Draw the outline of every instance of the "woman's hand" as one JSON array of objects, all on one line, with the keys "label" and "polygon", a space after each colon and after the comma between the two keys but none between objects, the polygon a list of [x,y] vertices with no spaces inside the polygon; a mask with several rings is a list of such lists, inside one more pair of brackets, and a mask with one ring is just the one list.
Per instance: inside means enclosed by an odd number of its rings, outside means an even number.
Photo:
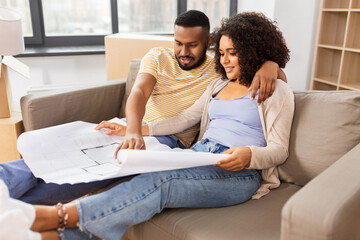
[{"label": "woman's hand", "polygon": [[251,149],[248,147],[234,147],[224,151],[224,154],[232,154],[229,157],[219,161],[216,165],[217,166],[222,168],[228,171],[239,171],[243,169],[250,163],[251,157]]},{"label": "woman's hand", "polygon": [[99,130],[104,128],[108,128],[110,130],[106,130],[104,133],[107,135],[111,135],[115,134],[119,135],[124,136],[126,132],[126,126],[124,126],[120,124],[114,123],[112,122],[102,121],[99,125],[95,127],[95,130]]}]

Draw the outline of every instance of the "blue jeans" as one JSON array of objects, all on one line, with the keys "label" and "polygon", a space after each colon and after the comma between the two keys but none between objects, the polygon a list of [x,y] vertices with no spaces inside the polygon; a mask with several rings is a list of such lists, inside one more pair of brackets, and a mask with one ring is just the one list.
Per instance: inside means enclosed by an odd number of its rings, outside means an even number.
[{"label": "blue jeans", "polygon": [[69,202],[93,191],[95,191],[105,187],[121,179],[122,178],[117,178],[87,183],[73,184],[62,184],[46,183],[41,179],[34,176],[31,171],[22,159],[14,161],[12,161],[0,164],[0,178],[4,181],[8,188],[11,197],[29,203],[34,204],[53,205],[59,202]]},{"label": "blue jeans", "polygon": [[[156,214],[161,212],[165,208],[206,208],[230,206],[242,203],[250,199],[260,186],[261,178],[259,171],[255,170],[245,169],[235,172],[231,172],[215,166],[206,166],[185,169],[148,173],[137,175],[129,181],[120,184],[103,193],[78,200],[75,202],[79,216],[79,228],[65,229],[62,239],[120,239],[127,229],[131,226],[149,219]],[[229,148],[207,140],[202,140],[194,145],[192,149],[196,151],[201,151],[217,153],[221,153]]]},{"label": "blue jeans", "polygon": [[[34,176],[31,171],[22,159],[14,161],[12,161],[0,164],[0,178],[4,181],[8,188],[12,198],[18,199],[28,203],[35,204],[53,205],[59,202],[69,202],[91,192],[98,190],[122,179],[122,177],[87,183],[73,184],[64,184],[46,183],[41,179]],[[177,147],[184,148],[178,139],[172,136],[160,136],[156,137],[160,143],[167,144],[171,148]]]}]

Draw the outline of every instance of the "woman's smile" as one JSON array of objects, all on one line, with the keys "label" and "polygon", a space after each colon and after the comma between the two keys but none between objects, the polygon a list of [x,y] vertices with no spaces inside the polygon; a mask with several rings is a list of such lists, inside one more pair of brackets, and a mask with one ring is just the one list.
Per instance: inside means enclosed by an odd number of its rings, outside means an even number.
[{"label": "woman's smile", "polygon": [[235,67],[224,67],[226,73],[230,73],[234,68]]}]

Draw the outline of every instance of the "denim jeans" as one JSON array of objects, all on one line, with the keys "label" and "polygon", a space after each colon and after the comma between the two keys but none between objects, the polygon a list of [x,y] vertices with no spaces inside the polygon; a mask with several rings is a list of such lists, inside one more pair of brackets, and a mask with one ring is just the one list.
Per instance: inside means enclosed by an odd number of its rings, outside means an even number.
[{"label": "denim jeans", "polygon": [[[141,174],[136,176],[129,181],[120,184],[105,192],[75,201],[79,216],[78,228],[69,229],[65,229],[62,239],[96,239],[100,238],[109,239],[120,239],[127,229],[131,226],[149,219],[156,214],[161,212],[165,208],[208,208],[229,206],[239,204],[249,200],[260,186],[261,180],[261,176],[257,170],[244,169],[236,172],[231,172],[215,166],[205,166],[192,168],[149,173]],[[221,153],[229,148],[205,139],[195,144],[192,148],[195,151],[203,151],[217,153]]]},{"label": "denim jeans", "polygon": [[116,178],[93,182],[76,184],[64,184],[46,183],[41,179],[34,176],[31,171],[22,159],[14,161],[12,161],[0,164],[0,178],[4,181],[8,188],[11,197],[31,204],[53,205],[59,202],[69,202],[93,191],[95,191],[105,187],[121,179],[122,178]]},{"label": "denim jeans", "polygon": [[[12,161],[0,164],[0,178],[4,181],[8,188],[11,197],[31,204],[36,204],[53,205],[59,202],[69,202],[91,192],[98,190],[118,181],[122,179],[122,177],[86,183],[74,184],[64,184],[46,183],[41,179],[34,176],[22,158],[21,160]],[[176,147],[183,148],[183,146],[177,138],[172,136],[157,136],[158,141],[172,148]]]}]

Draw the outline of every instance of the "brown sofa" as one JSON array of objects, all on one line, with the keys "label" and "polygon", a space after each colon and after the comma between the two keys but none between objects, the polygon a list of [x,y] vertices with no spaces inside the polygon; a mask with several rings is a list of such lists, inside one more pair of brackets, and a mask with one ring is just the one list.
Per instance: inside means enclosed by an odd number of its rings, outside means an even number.
[{"label": "brown sofa", "polygon": [[[222,208],[204,209],[167,209],[146,222],[131,227],[122,239],[142,239],[160,240],[183,239],[195,240],[246,239],[360,239],[360,92],[350,91],[303,91],[295,93],[295,113],[291,133],[289,156],[286,162],[278,168],[282,185],[259,200],[252,200],[240,205]],[[123,118],[125,102],[138,70],[140,60],[133,60],[127,80],[121,79],[86,88],[58,91],[26,96],[21,99],[22,114],[26,131],[79,120],[97,123],[118,116]]]}]

